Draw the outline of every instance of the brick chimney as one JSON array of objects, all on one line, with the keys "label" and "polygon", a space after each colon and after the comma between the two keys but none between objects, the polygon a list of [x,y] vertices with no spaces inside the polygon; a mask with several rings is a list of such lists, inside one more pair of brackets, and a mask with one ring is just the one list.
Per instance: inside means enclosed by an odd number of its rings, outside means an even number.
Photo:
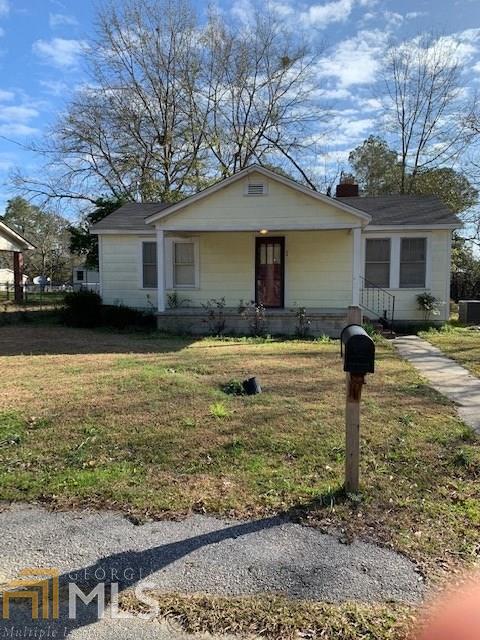
[{"label": "brick chimney", "polygon": [[336,197],[355,197],[359,195],[359,188],[358,184],[356,184],[354,176],[350,174],[345,174],[342,172],[340,179],[340,183],[336,187]]}]

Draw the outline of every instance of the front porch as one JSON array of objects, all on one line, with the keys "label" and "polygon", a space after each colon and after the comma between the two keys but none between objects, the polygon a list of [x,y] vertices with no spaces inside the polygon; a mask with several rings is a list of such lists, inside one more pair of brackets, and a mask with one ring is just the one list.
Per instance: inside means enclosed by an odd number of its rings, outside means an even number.
[{"label": "front porch", "polygon": [[[230,307],[221,309],[221,316],[218,310],[214,310],[215,316],[209,316],[209,310],[202,308],[186,308],[168,309],[157,314],[157,325],[160,330],[170,333],[198,335],[205,335],[219,333],[230,335],[248,335],[256,333],[252,315],[241,311],[237,308]],[[347,322],[347,308],[305,308],[305,319],[308,323],[308,330],[305,335],[316,337],[324,335],[334,338],[338,338],[341,330]],[[298,315],[299,309],[266,309],[264,322],[261,328],[261,333],[273,335],[297,335],[302,333],[301,321]],[[223,330],[219,330],[223,324]]]}]

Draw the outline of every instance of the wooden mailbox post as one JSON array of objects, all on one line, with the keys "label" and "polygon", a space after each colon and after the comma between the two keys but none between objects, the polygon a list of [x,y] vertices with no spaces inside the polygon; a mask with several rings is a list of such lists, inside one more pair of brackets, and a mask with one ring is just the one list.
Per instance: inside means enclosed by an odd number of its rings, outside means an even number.
[{"label": "wooden mailbox post", "polygon": [[365,374],[374,372],[375,348],[373,341],[361,326],[361,310],[357,307],[350,307],[348,317],[349,324],[341,331],[341,344],[344,367],[346,374],[346,441],[345,464],[345,490],[349,493],[357,493],[359,488],[360,436],[360,405],[362,389],[365,382]]}]

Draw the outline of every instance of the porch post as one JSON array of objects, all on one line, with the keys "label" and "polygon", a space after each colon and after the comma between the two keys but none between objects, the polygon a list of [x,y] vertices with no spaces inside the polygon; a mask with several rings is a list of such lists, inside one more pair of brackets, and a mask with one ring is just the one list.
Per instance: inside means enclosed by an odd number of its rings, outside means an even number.
[{"label": "porch post", "polygon": [[14,299],[17,304],[23,302],[23,254],[18,251],[14,251],[13,254],[14,285]]},{"label": "porch post", "polygon": [[352,267],[352,305],[358,306],[360,302],[360,287],[361,265],[361,228],[359,227],[353,229],[353,244]]},{"label": "porch post", "polygon": [[164,265],[165,261],[164,254],[164,231],[158,227],[156,228],[157,246],[157,298],[158,296],[157,304],[158,312],[165,312],[165,280]]}]

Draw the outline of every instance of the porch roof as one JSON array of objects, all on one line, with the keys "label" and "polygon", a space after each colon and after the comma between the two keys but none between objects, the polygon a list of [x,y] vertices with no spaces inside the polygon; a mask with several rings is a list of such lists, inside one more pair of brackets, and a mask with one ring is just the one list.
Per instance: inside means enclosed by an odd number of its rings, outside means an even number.
[{"label": "porch roof", "polygon": [[27,250],[31,250],[35,248],[33,244],[16,231],[10,227],[0,219],[0,251],[19,252]]}]

